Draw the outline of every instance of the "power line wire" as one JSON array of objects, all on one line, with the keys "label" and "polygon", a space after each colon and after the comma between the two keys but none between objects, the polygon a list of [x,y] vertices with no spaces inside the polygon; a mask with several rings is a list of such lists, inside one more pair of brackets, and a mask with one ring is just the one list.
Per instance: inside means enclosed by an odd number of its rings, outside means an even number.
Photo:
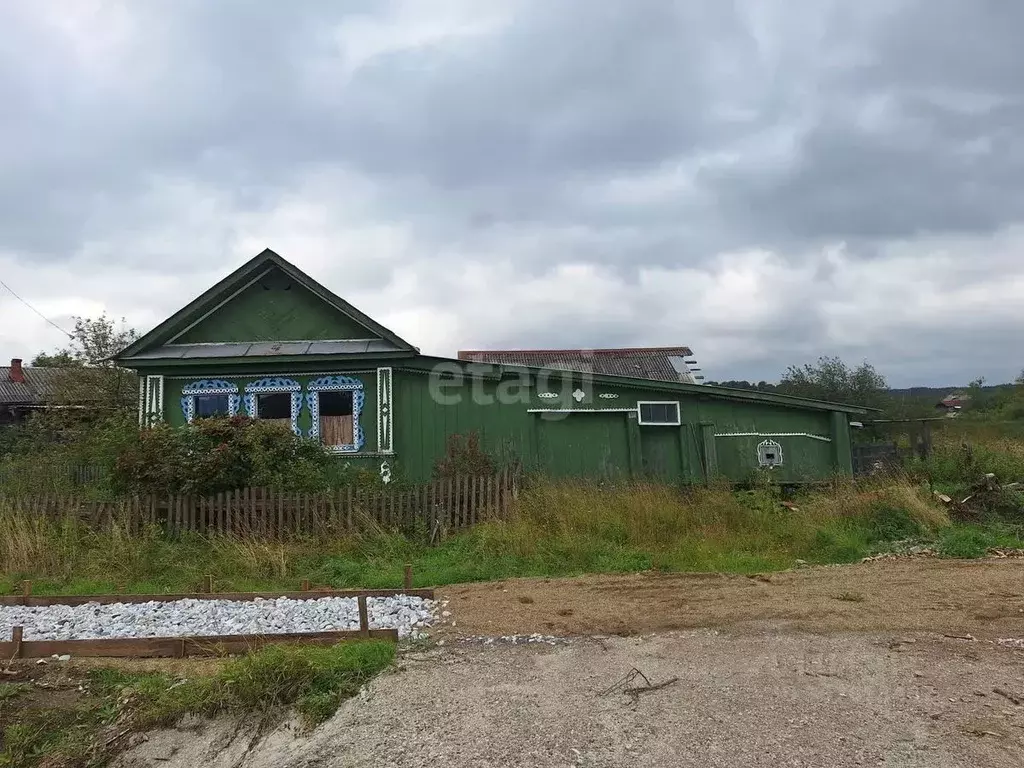
[{"label": "power line wire", "polygon": [[71,339],[75,339],[73,335],[37,310],[34,306],[24,299],[11,288],[4,281],[0,280],[0,285],[19,301],[50,325],[60,331]]}]

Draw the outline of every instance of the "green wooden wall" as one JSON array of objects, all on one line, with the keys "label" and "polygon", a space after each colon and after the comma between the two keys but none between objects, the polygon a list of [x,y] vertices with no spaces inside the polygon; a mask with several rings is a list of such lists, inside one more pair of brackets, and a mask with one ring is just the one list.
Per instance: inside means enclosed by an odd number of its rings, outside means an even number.
[{"label": "green wooden wall", "polygon": [[[557,477],[648,478],[677,483],[696,483],[718,474],[737,482],[749,481],[758,470],[757,445],[769,435],[783,447],[784,463],[771,471],[777,482],[801,482],[824,479],[838,472],[850,472],[848,420],[845,414],[765,403],[744,402],[666,390],[620,386],[575,382],[552,386],[552,380],[532,383],[523,391],[491,379],[446,386],[443,400],[432,394],[428,376],[417,372],[396,370],[395,441],[398,462],[411,478],[428,477],[436,460],[444,454],[447,435],[477,432],[485,448],[494,454],[519,457],[526,467]],[[639,425],[635,415],[637,401],[679,401],[681,426]],[[845,454],[836,448],[836,440],[847,447]],[[730,436],[753,431],[758,436]],[[571,394],[577,390],[584,395],[578,399]]]},{"label": "green wooden wall", "polygon": [[[654,382],[647,386],[614,385],[576,380],[532,379],[519,387],[516,375],[500,379],[466,377],[439,387],[425,367],[393,367],[393,454],[378,454],[376,369],[334,371],[363,381],[365,401],[360,420],[365,436],[363,455],[338,457],[377,467],[382,459],[390,462],[395,472],[413,481],[429,478],[451,435],[477,433],[485,449],[501,459],[519,459],[526,468],[557,477],[584,477],[609,479],[644,478],[673,483],[699,483],[720,475],[737,482],[750,481],[758,471],[757,445],[768,436],[783,447],[784,463],[770,472],[777,482],[794,483],[824,479],[838,472],[850,472],[848,415],[837,412],[662,389]],[[247,383],[266,376],[265,372],[221,377],[208,370],[192,375],[168,377],[164,384],[165,419],[176,426],[185,423],[179,402],[183,385],[201,378],[221,378],[236,384],[242,393]],[[636,416],[637,401],[679,401],[681,425],[640,425]],[[297,380],[304,389],[324,372],[280,371],[277,375]],[[309,434],[310,413],[304,399],[298,422],[303,435]]]},{"label": "green wooden wall", "polygon": [[274,269],[196,325],[175,339],[175,343],[244,342],[266,342],[296,340],[328,340],[377,338],[377,335],[329,305],[279,270]]}]

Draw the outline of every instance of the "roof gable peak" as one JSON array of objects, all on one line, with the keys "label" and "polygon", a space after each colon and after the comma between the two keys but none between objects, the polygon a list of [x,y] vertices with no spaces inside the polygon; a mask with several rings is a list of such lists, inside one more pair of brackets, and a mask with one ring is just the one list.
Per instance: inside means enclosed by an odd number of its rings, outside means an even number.
[{"label": "roof gable peak", "polygon": [[[247,313],[263,315],[264,325],[278,321],[283,322],[305,310],[329,326],[329,318],[337,318],[337,324],[348,326],[349,331],[364,339],[371,338],[382,339],[398,351],[416,353],[416,348],[393,332],[356,308],[270,248],[265,248],[184,307],[165,320],[117,355],[115,359],[124,363],[141,354],[170,344],[206,341],[214,342],[287,341],[292,339],[233,338],[246,333],[246,323],[239,320]],[[232,330],[221,339],[208,338],[214,330],[202,327],[218,315],[232,315]],[[280,289],[263,301],[260,296],[253,295],[255,285],[270,291],[272,287]],[[284,276],[284,283],[272,286],[262,285],[260,281],[272,275]],[[293,283],[303,289],[297,293],[289,293]],[[305,307],[295,308],[295,303],[303,303]],[[303,331],[301,323],[296,330]],[[324,331],[331,335],[328,326]]]}]

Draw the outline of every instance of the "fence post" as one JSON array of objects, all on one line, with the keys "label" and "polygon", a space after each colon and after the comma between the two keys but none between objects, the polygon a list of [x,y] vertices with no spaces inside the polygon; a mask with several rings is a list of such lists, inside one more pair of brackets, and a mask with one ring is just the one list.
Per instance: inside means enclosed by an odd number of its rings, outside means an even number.
[{"label": "fence post", "polygon": [[11,638],[13,645],[13,651],[12,658],[16,659],[21,657],[23,636],[23,626],[12,627],[12,634]]},{"label": "fence post", "polygon": [[403,582],[403,586],[405,590],[412,590],[412,564],[407,562],[404,566]]},{"label": "fence post", "polygon": [[360,634],[364,637],[369,637],[369,623],[368,616],[367,597],[364,595],[360,595],[357,599],[359,615],[359,628]]}]

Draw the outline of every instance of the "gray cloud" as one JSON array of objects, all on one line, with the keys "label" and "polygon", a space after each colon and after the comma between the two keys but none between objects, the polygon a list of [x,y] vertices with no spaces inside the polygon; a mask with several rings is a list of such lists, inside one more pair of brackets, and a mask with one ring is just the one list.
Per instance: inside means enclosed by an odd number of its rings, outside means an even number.
[{"label": "gray cloud", "polygon": [[[948,342],[964,345],[964,371],[1005,379],[1024,363],[1007,357],[1005,346],[1024,314],[1006,288],[1024,280],[1024,213],[1024,52],[1016,40],[1024,9],[994,0],[761,1],[503,2],[300,2],[287,5],[187,2],[7,4],[0,9],[0,104],[0,268],[34,301],[64,316],[103,306],[144,326],[168,314],[253,252],[270,245],[434,353],[484,345],[546,346],[690,343],[714,378],[773,378],[788,364],[832,353],[873,360],[898,383],[960,380],[963,372],[938,362]],[[53,342],[44,326],[10,332],[22,310],[0,294],[0,346],[26,355]],[[116,286],[127,277],[154,295]],[[42,278],[51,268],[77,279]]]}]

